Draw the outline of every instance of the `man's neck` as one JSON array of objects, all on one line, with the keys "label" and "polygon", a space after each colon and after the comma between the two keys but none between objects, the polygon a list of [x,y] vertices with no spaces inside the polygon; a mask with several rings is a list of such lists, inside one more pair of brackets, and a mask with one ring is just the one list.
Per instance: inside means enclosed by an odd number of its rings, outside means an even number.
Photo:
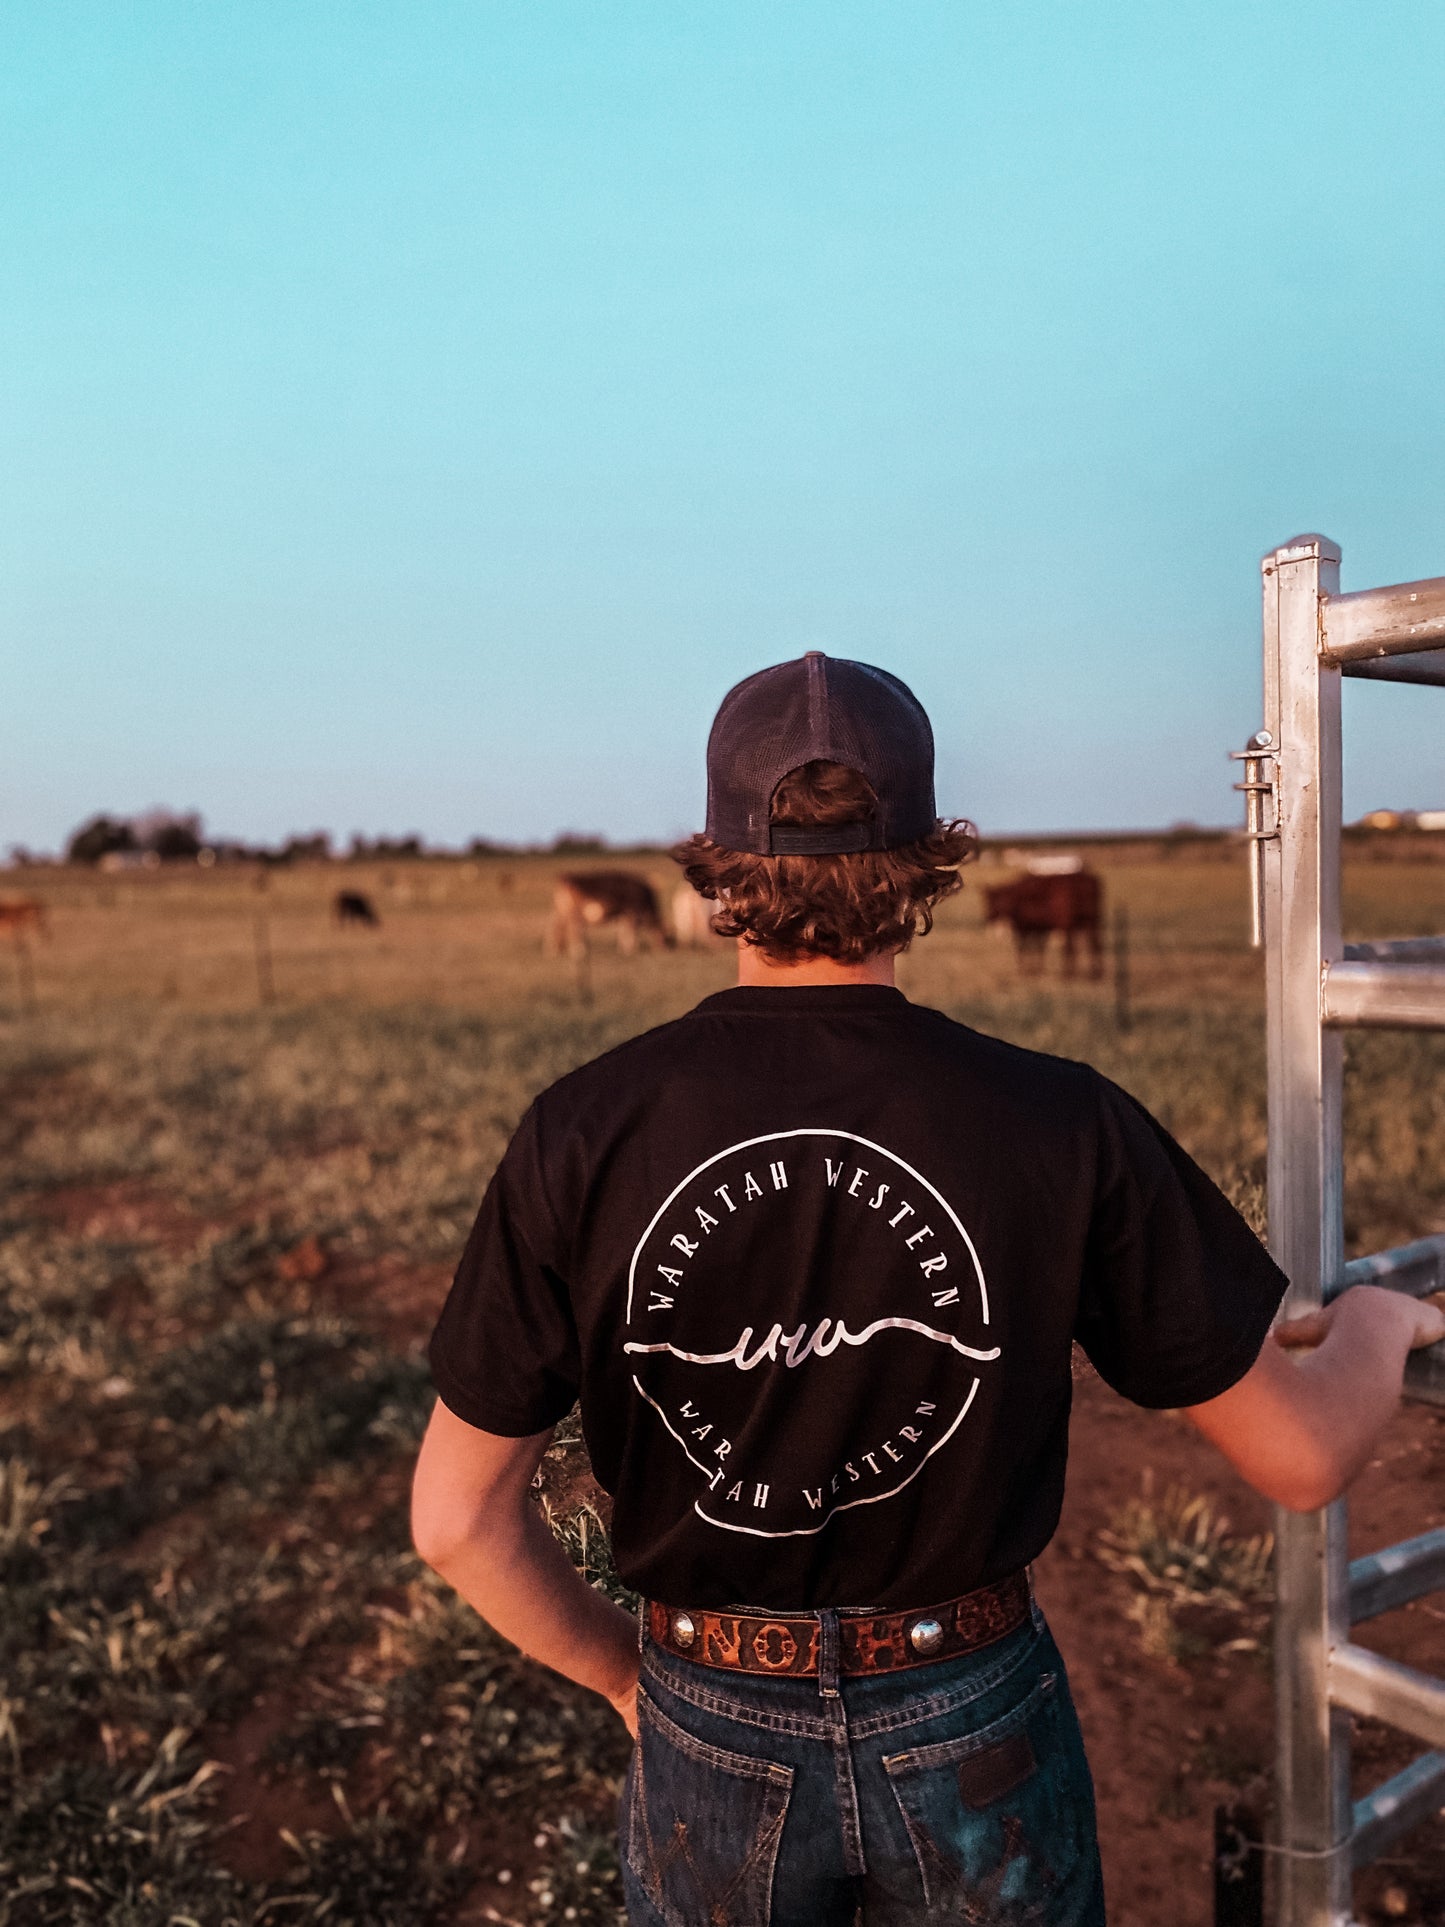
[{"label": "man's neck", "polygon": [[895,986],[895,952],[876,953],[858,964],[844,964],[823,956],[814,955],[793,963],[777,963],[767,959],[757,947],[740,939],[738,943],[738,982],[740,987],[793,988],[847,985]]}]

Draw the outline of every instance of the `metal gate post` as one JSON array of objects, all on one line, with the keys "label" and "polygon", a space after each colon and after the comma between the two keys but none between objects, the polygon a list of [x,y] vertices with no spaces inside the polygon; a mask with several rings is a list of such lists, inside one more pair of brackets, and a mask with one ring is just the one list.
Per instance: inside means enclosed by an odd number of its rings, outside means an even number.
[{"label": "metal gate post", "polygon": [[[1316,1308],[1352,1285],[1366,1282],[1415,1295],[1445,1287],[1445,1234],[1344,1263],[1343,1257],[1342,1029],[1363,1026],[1445,1029],[1445,936],[1341,944],[1341,674],[1445,687],[1445,577],[1340,595],[1338,549],[1322,536],[1306,534],[1274,551],[1262,561],[1265,723],[1244,752],[1255,943],[1265,941],[1268,1033],[1268,1184],[1270,1243],[1291,1281],[1288,1310]],[[1351,1873],[1436,1809],[1445,1795],[1445,1683],[1351,1641],[1351,1626],[1445,1585],[1445,1531],[1430,1532],[1347,1564],[1345,1506],[1342,1502],[1310,1515],[1277,1513],[1276,1705],[1277,1727],[1277,1917],[1280,1927],[1352,1927]],[[1381,1719],[1433,1748],[1358,1801],[1350,1803],[1350,1715]],[[1444,1343],[1414,1356],[1405,1373],[1405,1395],[1445,1405]]]},{"label": "metal gate post", "polygon": [[[1272,740],[1277,836],[1262,839],[1268,1006],[1268,1202],[1270,1243],[1292,1283],[1291,1310],[1319,1307],[1343,1271],[1342,1134],[1342,1044],[1338,1033],[1321,1025],[1320,990],[1325,966],[1341,960],[1339,833],[1341,816],[1340,671],[1319,664],[1319,595],[1337,592],[1340,551],[1324,537],[1304,535],[1263,560],[1265,723]],[[1277,1764],[1279,1912],[1291,1927],[1342,1927],[1351,1920],[1348,1717],[1330,1704],[1328,1668],[1331,1647],[1348,1633],[1345,1511],[1342,1502],[1311,1515],[1277,1513],[1276,1697],[1280,1746]]]}]

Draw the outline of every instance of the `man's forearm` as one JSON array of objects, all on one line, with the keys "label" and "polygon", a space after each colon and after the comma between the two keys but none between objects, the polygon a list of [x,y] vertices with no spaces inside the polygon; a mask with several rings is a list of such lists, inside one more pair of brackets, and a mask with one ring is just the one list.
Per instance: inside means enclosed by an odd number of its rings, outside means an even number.
[{"label": "man's forearm", "polygon": [[[1440,1316],[1377,1287],[1362,1286],[1345,1293],[1330,1306],[1285,1320],[1244,1378],[1218,1398],[1188,1409],[1188,1416],[1256,1490],[1295,1511],[1310,1511],[1335,1499],[1364,1466],[1398,1402],[1406,1356],[1413,1344],[1428,1339]],[[1318,1347],[1308,1356],[1287,1357],[1286,1348]]]},{"label": "man's forearm", "polygon": [[586,1583],[572,1564],[530,1500],[497,1506],[474,1531],[434,1563],[436,1570],[493,1627],[531,1657],[617,1703],[623,1703],[636,1684],[639,1662],[638,1629],[633,1618]]}]

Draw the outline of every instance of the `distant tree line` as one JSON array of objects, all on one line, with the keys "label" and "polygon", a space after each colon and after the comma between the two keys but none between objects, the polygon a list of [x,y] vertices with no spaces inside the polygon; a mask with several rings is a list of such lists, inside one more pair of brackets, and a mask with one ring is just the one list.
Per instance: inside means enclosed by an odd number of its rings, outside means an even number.
[{"label": "distant tree line", "polygon": [[[205,836],[201,814],[157,808],[132,818],[99,812],[75,830],[66,841],[65,856],[67,863],[111,868],[156,867],[162,864],[258,862],[268,864],[346,860],[410,860],[444,852],[428,847],[417,832],[400,837],[353,835],[343,851],[327,831],[291,835],[272,846]],[[544,848],[567,857],[603,854],[610,847],[602,836],[565,831]],[[463,853],[474,858],[516,856],[519,847],[479,836],[471,840]],[[11,853],[18,862],[34,860],[18,848]]]},{"label": "distant tree line", "polygon": [[158,809],[136,818],[121,818],[102,813],[90,819],[69,837],[66,848],[67,862],[96,865],[109,856],[139,860],[149,857],[158,862],[197,861],[203,849],[201,817],[196,813],[179,814]]}]

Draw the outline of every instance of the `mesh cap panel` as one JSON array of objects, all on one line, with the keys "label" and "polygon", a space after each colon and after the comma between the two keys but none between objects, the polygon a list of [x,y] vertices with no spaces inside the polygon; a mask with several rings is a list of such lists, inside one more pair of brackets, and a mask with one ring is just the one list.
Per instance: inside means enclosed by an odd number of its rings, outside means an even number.
[{"label": "mesh cap panel", "polygon": [[[896,847],[926,838],[936,827],[933,736],[926,712],[901,679],[871,665],[812,652],[803,657],[759,672],[733,687],[720,706],[709,737],[707,834],[720,848],[757,853],[825,854],[843,849]],[[878,811],[863,842],[854,826],[808,828],[770,824],[772,796],[784,775],[813,760],[835,761],[866,778],[878,798]]]}]

